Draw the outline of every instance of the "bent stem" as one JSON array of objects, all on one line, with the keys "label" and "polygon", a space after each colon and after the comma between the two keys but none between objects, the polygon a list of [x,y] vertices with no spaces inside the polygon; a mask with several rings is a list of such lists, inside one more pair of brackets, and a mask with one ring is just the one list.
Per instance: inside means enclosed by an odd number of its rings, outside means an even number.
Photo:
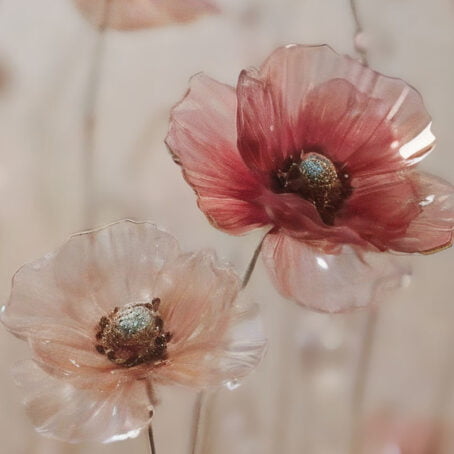
[{"label": "bent stem", "polygon": [[[205,452],[205,448],[207,437],[207,431],[206,422],[211,421],[215,403],[215,393],[212,393],[209,397],[207,391],[201,391],[198,395],[194,404],[193,419],[191,434],[189,454],[202,454]],[[256,248],[246,270],[242,280],[241,290],[244,290],[249,283],[256,266],[263,244],[265,238],[269,231],[267,231],[262,238]]]},{"label": "bent stem", "polygon": [[256,264],[262,249],[263,243],[269,231],[267,231],[261,240],[256,248],[247,268],[242,281],[242,289],[245,289],[249,283],[250,280],[255,269]]},{"label": "bent stem", "polygon": [[96,199],[95,182],[94,162],[95,144],[96,118],[95,111],[99,94],[100,82],[100,76],[105,47],[105,32],[111,0],[105,0],[103,7],[101,24],[97,31],[95,47],[93,53],[89,77],[88,79],[85,100],[84,140],[83,170],[84,178],[84,202],[83,200],[84,224],[84,228],[93,228],[95,220]]},{"label": "bent stem", "polygon": [[352,408],[352,427],[351,454],[360,454],[362,445],[361,427],[363,418],[363,406],[366,388],[370,370],[371,355],[375,338],[379,315],[377,308],[371,308],[367,315],[363,339],[353,391]]}]

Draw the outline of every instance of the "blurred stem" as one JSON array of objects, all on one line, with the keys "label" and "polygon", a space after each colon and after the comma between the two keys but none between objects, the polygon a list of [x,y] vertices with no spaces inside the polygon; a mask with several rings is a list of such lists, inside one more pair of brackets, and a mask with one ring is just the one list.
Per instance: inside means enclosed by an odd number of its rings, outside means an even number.
[{"label": "blurred stem", "polygon": [[[215,404],[215,393],[208,394],[206,391],[201,391],[197,397],[194,406],[193,420],[190,445],[190,454],[203,454],[206,449],[208,433],[207,422],[211,422]],[[258,244],[249,263],[243,278],[241,289],[245,289],[249,283],[256,266],[263,244],[265,238],[269,231],[267,231]]]},{"label": "blurred stem", "polygon": [[200,391],[197,396],[194,404],[193,417],[192,427],[191,431],[190,450],[189,449],[190,454],[195,454],[200,451],[199,448],[202,443],[203,428],[202,413],[203,406],[206,399],[205,391]]},{"label": "blurred stem", "polygon": [[[379,315],[377,308],[372,307],[367,314],[363,339],[353,391],[352,406],[352,426],[351,449],[351,454],[361,454],[362,444],[363,440],[361,427],[362,428],[364,414],[363,410],[367,383],[369,377],[371,357],[374,343]],[[364,30],[360,20],[357,5],[357,0],[350,0],[350,5],[355,27],[355,33],[353,39],[354,47],[364,65],[368,67],[368,58],[365,43],[360,41],[364,38]]]},{"label": "blurred stem", "polygon": [[368,66],[368,62],[367,51],[360,43],[361,38],[363,38],[364,30],[359,17],[357,5],[357,0],[350,0],[350,5],[355,26],[355,32],[353,40],[354,47],[359,56],[361,61],[364,65]]},{"label": "blurred stem", "polygon": [[[436,388],[438,392],[436,395],[434,409],[434,421],[441,426],[440,432],[441,445],[443,446],[448,443],[452,432],[449,428],[449,424],[444,423],[449,420],[449,411],[451,400],[453,394],[454,372],[454,363],[450,349],[448,347],[448,354],[446,360],[446,367],[442,371],[440,386]],[[450,337],[448,340],[450,346],[454,344],[454,338]]]},{"label": "blurred stem", "polygon": [[102,18],[97,33],[87,85],[85,104],[84,139],[84,154],[83,158],[84,166],[83,172],[84,176],[84,227],[89,229],[94,227],[95,219],[95,212],[97,205],[97,196],[95,188],[95,172],[94,165],[96,121],[96,108],[99,95],[101,67],[105,49],[105,31],[111,0],[105,0],[101,12]]},{"label": "blurred stem", "polygon": [[352,429],[351,454],[360,454],[362,446],[362,433],[361,428],[363,421],[363,409],[367,382],[369,377],[371,357],[376,333],[379,316],[378,310],[374,307],[369,310],[366,319],[363,340],[359,358],[357,372],[353,390],[352,409]]}]

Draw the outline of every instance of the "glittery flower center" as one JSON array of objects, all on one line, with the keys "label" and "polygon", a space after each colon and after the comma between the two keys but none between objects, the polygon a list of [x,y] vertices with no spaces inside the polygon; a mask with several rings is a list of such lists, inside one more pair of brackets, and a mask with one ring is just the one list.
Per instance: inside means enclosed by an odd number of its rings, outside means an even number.
[{"label": "glittery flower center", "polygon": [[314,204],[324,222],[329,225],[333,225],[336,213],[350,193],[350,187],[348,183],[348,175],[341,175],[332,161],[325,156],[316,152],[311,152],[307,153],[302,153],[300,159],[296,161],[292,160],[283,167],[277,171],[276,175],[278,182],[279,191],[286,192],[296,193]]},{"label": "glittery flower center", "polygon": [[164,331],[164,324],[159,312],[160,299],[156,298],[150,303],[144,303],[128,304],[121,309],[117,307],[107,316],[101,318],[97,327],[96,338],[97,342],[96,348],[99,353],[104,355],[115,364],[125,367],[133,367],[145,363],[162,364],[167,358],[167,344],[172,337],[170,333]]}]

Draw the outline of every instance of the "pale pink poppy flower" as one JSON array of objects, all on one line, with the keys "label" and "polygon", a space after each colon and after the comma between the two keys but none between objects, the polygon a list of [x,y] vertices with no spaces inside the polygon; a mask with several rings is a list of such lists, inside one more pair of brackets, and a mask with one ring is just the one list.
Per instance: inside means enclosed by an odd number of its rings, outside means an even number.
[{"label": "pale pink poppy flower", "polygon": [[201,389],[205,387],[231,383],[247,375],[261,359],[265,343],[255,306],[239,298],[241,282],[231,267],[219,263],[213,252],[182,253],[175,239],[152,224],[122,221],[101,229],[76,235],[57,251],[21,268],[14,277],[11,295],[2,315],[2,321],[11,332],[29,342],[34,359],[19,363],[15,369],[15,376],[25,395],[25,403],[37,431],[51,437],[71,442],[90,440],[108,442],[135,436],[149,423],[155,386],[175,384]]},{"label": "pale pink poppy flower", "polygon": [[99,27],[105,27],[120,30],[133,30],[166,25],[176,23],[183,23],[192,21],[203,15],[216,13],[218,10],[211,0],[74,0],[77,7],[90,22]]},{"label": "pale pink poppy flower", "polygon": [[387,412],[382,412],[372,417],[366,428],[362,451],[363,454],[442,454],[442,427],[434,422],[422,419],[406,419],[398,418]]},{"label": "pale pink poppy flower", "polygon": [[451,245],[454,220],[454,191],[452,185],[436,177],[416,171],[414,166],[434,148],[434,137],[430,130],[431,120],[418,93],[403,81],[381,75],[349,57],[337,55],[329,46],[288,45],[275,51],[260,68],[241,71],[236,89],[201,74],[195,75],[184,99],[173,109],[167,143],[188,182],[197,193],[199,206],[214,226],[231,234],[242,234],[258,227],[271,228],[263,244],[263,258],[276,286],[285,297],[318,311],[337,312],[368,305],[381,299],[386,291],[399,285],[408,270],[383,251],[417,252],[428,253]]}]

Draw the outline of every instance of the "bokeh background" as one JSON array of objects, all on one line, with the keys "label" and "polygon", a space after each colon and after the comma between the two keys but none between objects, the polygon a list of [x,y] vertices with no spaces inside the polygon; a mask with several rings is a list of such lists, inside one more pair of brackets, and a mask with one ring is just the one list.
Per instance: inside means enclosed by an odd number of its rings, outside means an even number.
[{"label": "bokeh background", "polygon": [[[353,431],[366,434],[365,454],[450,454],[454,453],[454,307],[453,250],[434,255],[411,257],[414,273],[411,283],[380,305],[360,426],[353,423],[352,395],[368,317],[367,311],[335,316],[310,313],[281,298],[272,287],[260,262],[250,284],[250,293],[261,306],[270,343],[268,354],[258,370],[236,390],[222,389],[211,396],[204,410],[203,454],[348,454]],[[97,226],[126,217],[153,220],[177,236],[185,250],[212,247],[243,271],[261,237],[261,231],[235,239],[212,228],[197,209],[194,196],[164,147],[170,107],[184,95],[190,75],[202,71],[219,80],[234,84],[241,68],[257,65],[278,45],[292,43],[327,43],[342,53],[353,54],[354,23],[348,0],[217,0],[223,13],[191,23],[135,32],[106,32],[104,57],[100,66],[100,90],[95,102],[96,121],[93,171],[96,178],[92,196]],[[8,298],[11,276],[19,266],[57,247],[72,233],[91,227],[84,221],[84,123],[87,88],[97,40],[97,31],[82,18],[70,0],[0,0],[0,148],[0,295],[3,302]],[[423,168],[452,181],[454,165],[454,4],[453,0],[356,0],[365,33],[371,66],[386,74],[403,78],[421,91],[434,120],[434,132],[438,139],[437,149],[423,164]],[[27,418],[9,370],[15,361],[29,356],[26,346],[2,329],[0,335],[0,453],[10,454],[147,453],[146,437],[110,445],[67,445],[37,436]],[[159,389],[162,402],[157,410],[154,425],[159,454],[187,454],[195,394],[182,389]],[[412,451],[397,447],[398,432],[412,439],[421,438]],[[426,439],[439,436],[440,447],[427,447]]]}]

